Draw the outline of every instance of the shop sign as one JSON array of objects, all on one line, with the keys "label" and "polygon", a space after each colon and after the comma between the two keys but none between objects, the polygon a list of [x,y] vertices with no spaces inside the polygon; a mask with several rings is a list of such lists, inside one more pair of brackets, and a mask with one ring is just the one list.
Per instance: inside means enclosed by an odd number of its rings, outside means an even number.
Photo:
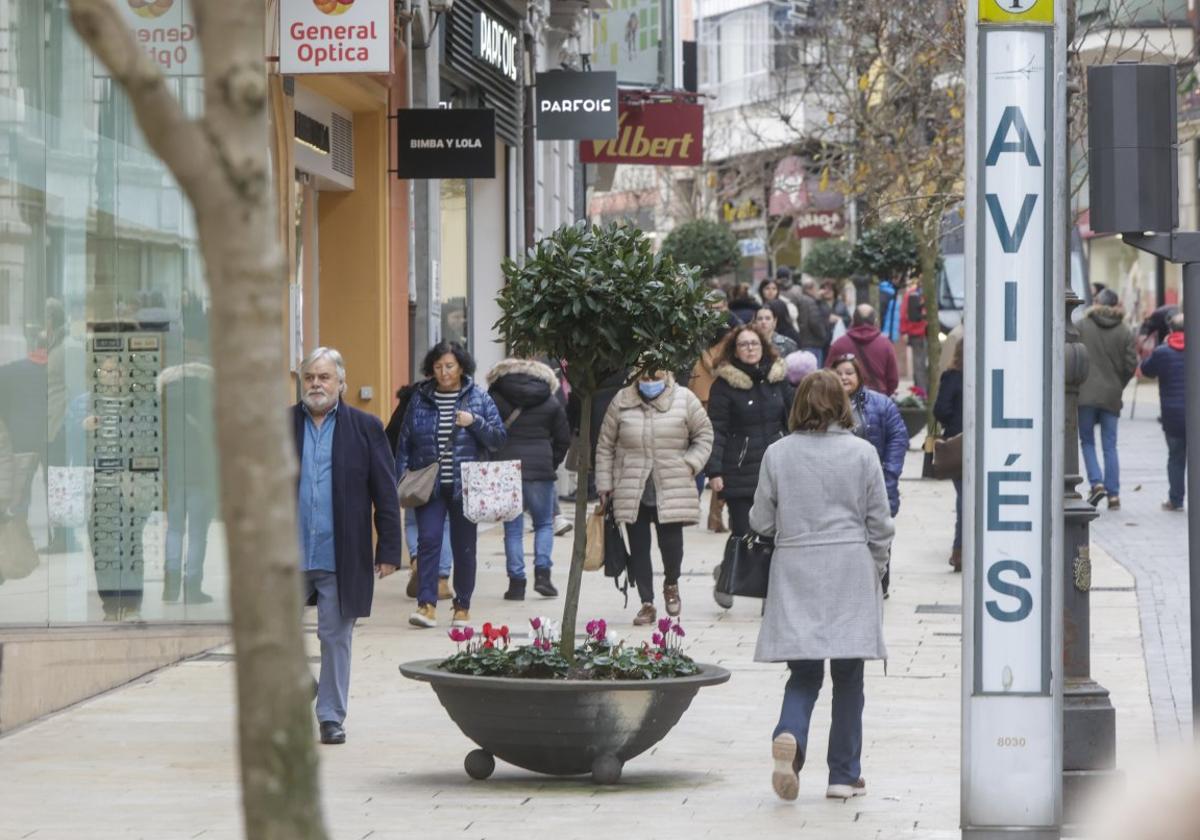
[{"label": "shop sign", "polygon": [[518,78],[517,51],[517,35],[486,12],[478,11],[474,19],[473,53],[476,58],[494,68],[507,78],[515,82]]},{"label": "shop sign", "polygon": [[575,140],[616,138],[618,131],[618,95],[616,74],[612,72],[591,72],[552,71],[537,74],[535,102],[536,116],[536,136],[538,140]]},{"label": "shop sign", "polygon": [[796,238],[826,238],[839,236],[844,232],[845,226],[844,214],[840,211],[805,211],[793,217],[793,230]]},{"label": "shop sign", "polygon": [[585,163],[641,164],[663,166],[700,166],[703,158],[703,106],[697,104],[648,102],[640,104],[627,104],[623,102],[619,106],[617,135],[613,140],[585,142],[580,144],[580,160]]},{"label": "shop sign", "polygon": [[390,73],[392,69],[392,3],[388,0],[284,0],[280,5],[280,36],[279,51],[280,71],[285,74],[351,73]]},{"label": "shop sign", "polygon": [[739,239],[738,244],[741,256],[745,258],[752,257],[760,257],[766,255],[766,244],[764,240],[760,238],[749,238],[747,239]]},{"label": "shop sign", "polygon": [[657,86],[660,81],[660,54],[667,39],[663,37],[664,21],[662,0],[618,0],[608,11],[593,11],[593,23],[591,64],[594,69],[616,71],[621,83],[646,86]]},{"label": "shop sign", "polygon": [[397,177],[407,179],[469,178],[495,178],[495,112],[491,109],[402,109],[397,112]]},{"label": "shop sign", "polygon": [[[190,0],[118,0],[117,5],[127,25],[132,31],[138,44],[167,76],[199,76],[202,72],[201,59]],[[95,76],[106,77],[110,75],[102,62],[95,61]]]},{"label": "shop sign", "polygon": [[751,221],[762,217],[763,213],[762,205],[754,199],[744,199],[738,202],[724,201],[722,205],[722,218],[725,223],[730,224],[737,222]]}]

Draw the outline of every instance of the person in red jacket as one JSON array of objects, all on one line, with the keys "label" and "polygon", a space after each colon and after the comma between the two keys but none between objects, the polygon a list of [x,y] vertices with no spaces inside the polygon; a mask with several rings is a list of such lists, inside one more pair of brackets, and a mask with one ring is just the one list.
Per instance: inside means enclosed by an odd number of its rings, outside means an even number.
[{"label": "person in red jacket", "polygon": [[851,356],[859,360],[863,369],[866,387],[888,396],[894,394],[899,383],[899,376],[894,347],[889,339],[881,333],[877,326],[877,314],[870,305],[862,304],[855,308],[852,319],[852,325],[847,333],[832,343],[826,366],[830,367],[833,360]]},{"label": "person in red jacket", "polygon": [[901,316],[900,332],[907,337],[907,343],[912,352],[913,371],[912,376],[914,385],[928,396],[929,390],[927,344],[927,324],[924,300],[920,278],[916,277],[910,280],[904,291],[900,308]]}]

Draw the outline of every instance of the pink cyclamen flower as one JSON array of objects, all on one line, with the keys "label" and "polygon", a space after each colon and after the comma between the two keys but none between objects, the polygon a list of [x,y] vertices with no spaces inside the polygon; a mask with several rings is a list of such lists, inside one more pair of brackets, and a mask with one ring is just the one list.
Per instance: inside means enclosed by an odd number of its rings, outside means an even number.
[{"label": "pink cyclamen flower", "polygon": [[586,632],[590,637],[596,635],[597,625],[597,620],[592,620],[587,623],[585,628]]},{"label": "pink cyclamen flower", "polygon": [[665,640],[663,635],[655,632],[652,636],[652,642],[655,646],[659,646],[663,645]]},{"label": "pink cyclamen flower", "polygon": [[603,640],[607,635],[607,627],[605,619],[599,619],[597,622],[597,638]]},{"label": "pink cyclamen flower", "polygon": [[658,621],[657,625],[660,632],[666,634],[670,629],[672,622],[670,618],[664,617]]},{"label": "pink cyclamen flower", "polygon": [[475,632],[472,627],[469,626],[462,629],[464,640],[468,641],[473,638]]},{"label": "pink cyclamen flower", "polygon": [[541,621],[539,617],[535,617],[530,619],[531,626],[534,631],[538,631],[541,627]]},{"label": "pink cyclamen flower", "polygon": [[682,637],[686,635],[682,627],[679,623],[675,623],[672,627],[672,632],[674,632],[677,636]]},{"label": "pink cyclamen flower", "polygon": [[451,628],[448,632],[449,638],[456,643],[460,643],[465,640],[462,631],[458,628]]}]

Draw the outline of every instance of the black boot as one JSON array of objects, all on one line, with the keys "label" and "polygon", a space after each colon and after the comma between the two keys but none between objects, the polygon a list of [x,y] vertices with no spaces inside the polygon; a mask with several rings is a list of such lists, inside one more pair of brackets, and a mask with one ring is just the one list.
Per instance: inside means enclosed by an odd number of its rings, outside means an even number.
[{"label": "black boot", "polygon": [[164,577],[163,598],[163,602],[174,603],[179,601],[181,585],[181,572],[166,571]]},{"label": "black boot", "polygon": [[526,585],[526,579],[523,578],[519,579],[509,577],[509,589],[504,593],[503,598],[510,601],[522,601],[525,599]]},{"label": "black boot", "polygon": [[550,578],[550,568],[535,568],[535,579],[534,588],[536,592],[546,597],[557,597],[558,591],[553,585]]}]

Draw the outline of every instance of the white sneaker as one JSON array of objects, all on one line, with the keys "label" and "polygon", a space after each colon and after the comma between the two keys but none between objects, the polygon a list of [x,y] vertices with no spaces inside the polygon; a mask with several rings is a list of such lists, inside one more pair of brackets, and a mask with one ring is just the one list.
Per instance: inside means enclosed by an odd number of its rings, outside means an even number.
[{"label": "white sneaker", "polygon": [[570,532],[574,526],[572,522],[565,516],[558,516],[555,520],[555,527],[554,532],[555,536],[562,536]]},{"label": "white sneaker", "polygon": [[772,757],[774,761],[774,766],[772,774],[772,786],[776,794],[782,799],[791,801],[798,797],[798,772],[793,768],[798,749],[795,737],[790,733],[784,732],[774,738],[772,742]]},{"label": "white sneaker", "polygon": [[831,799],[835,799],[848,800],[854,797],[862,796],[866,796],[866,787],[864,779],[860,778],[852,784],[832,784],[827,787],[826,798]]}]

